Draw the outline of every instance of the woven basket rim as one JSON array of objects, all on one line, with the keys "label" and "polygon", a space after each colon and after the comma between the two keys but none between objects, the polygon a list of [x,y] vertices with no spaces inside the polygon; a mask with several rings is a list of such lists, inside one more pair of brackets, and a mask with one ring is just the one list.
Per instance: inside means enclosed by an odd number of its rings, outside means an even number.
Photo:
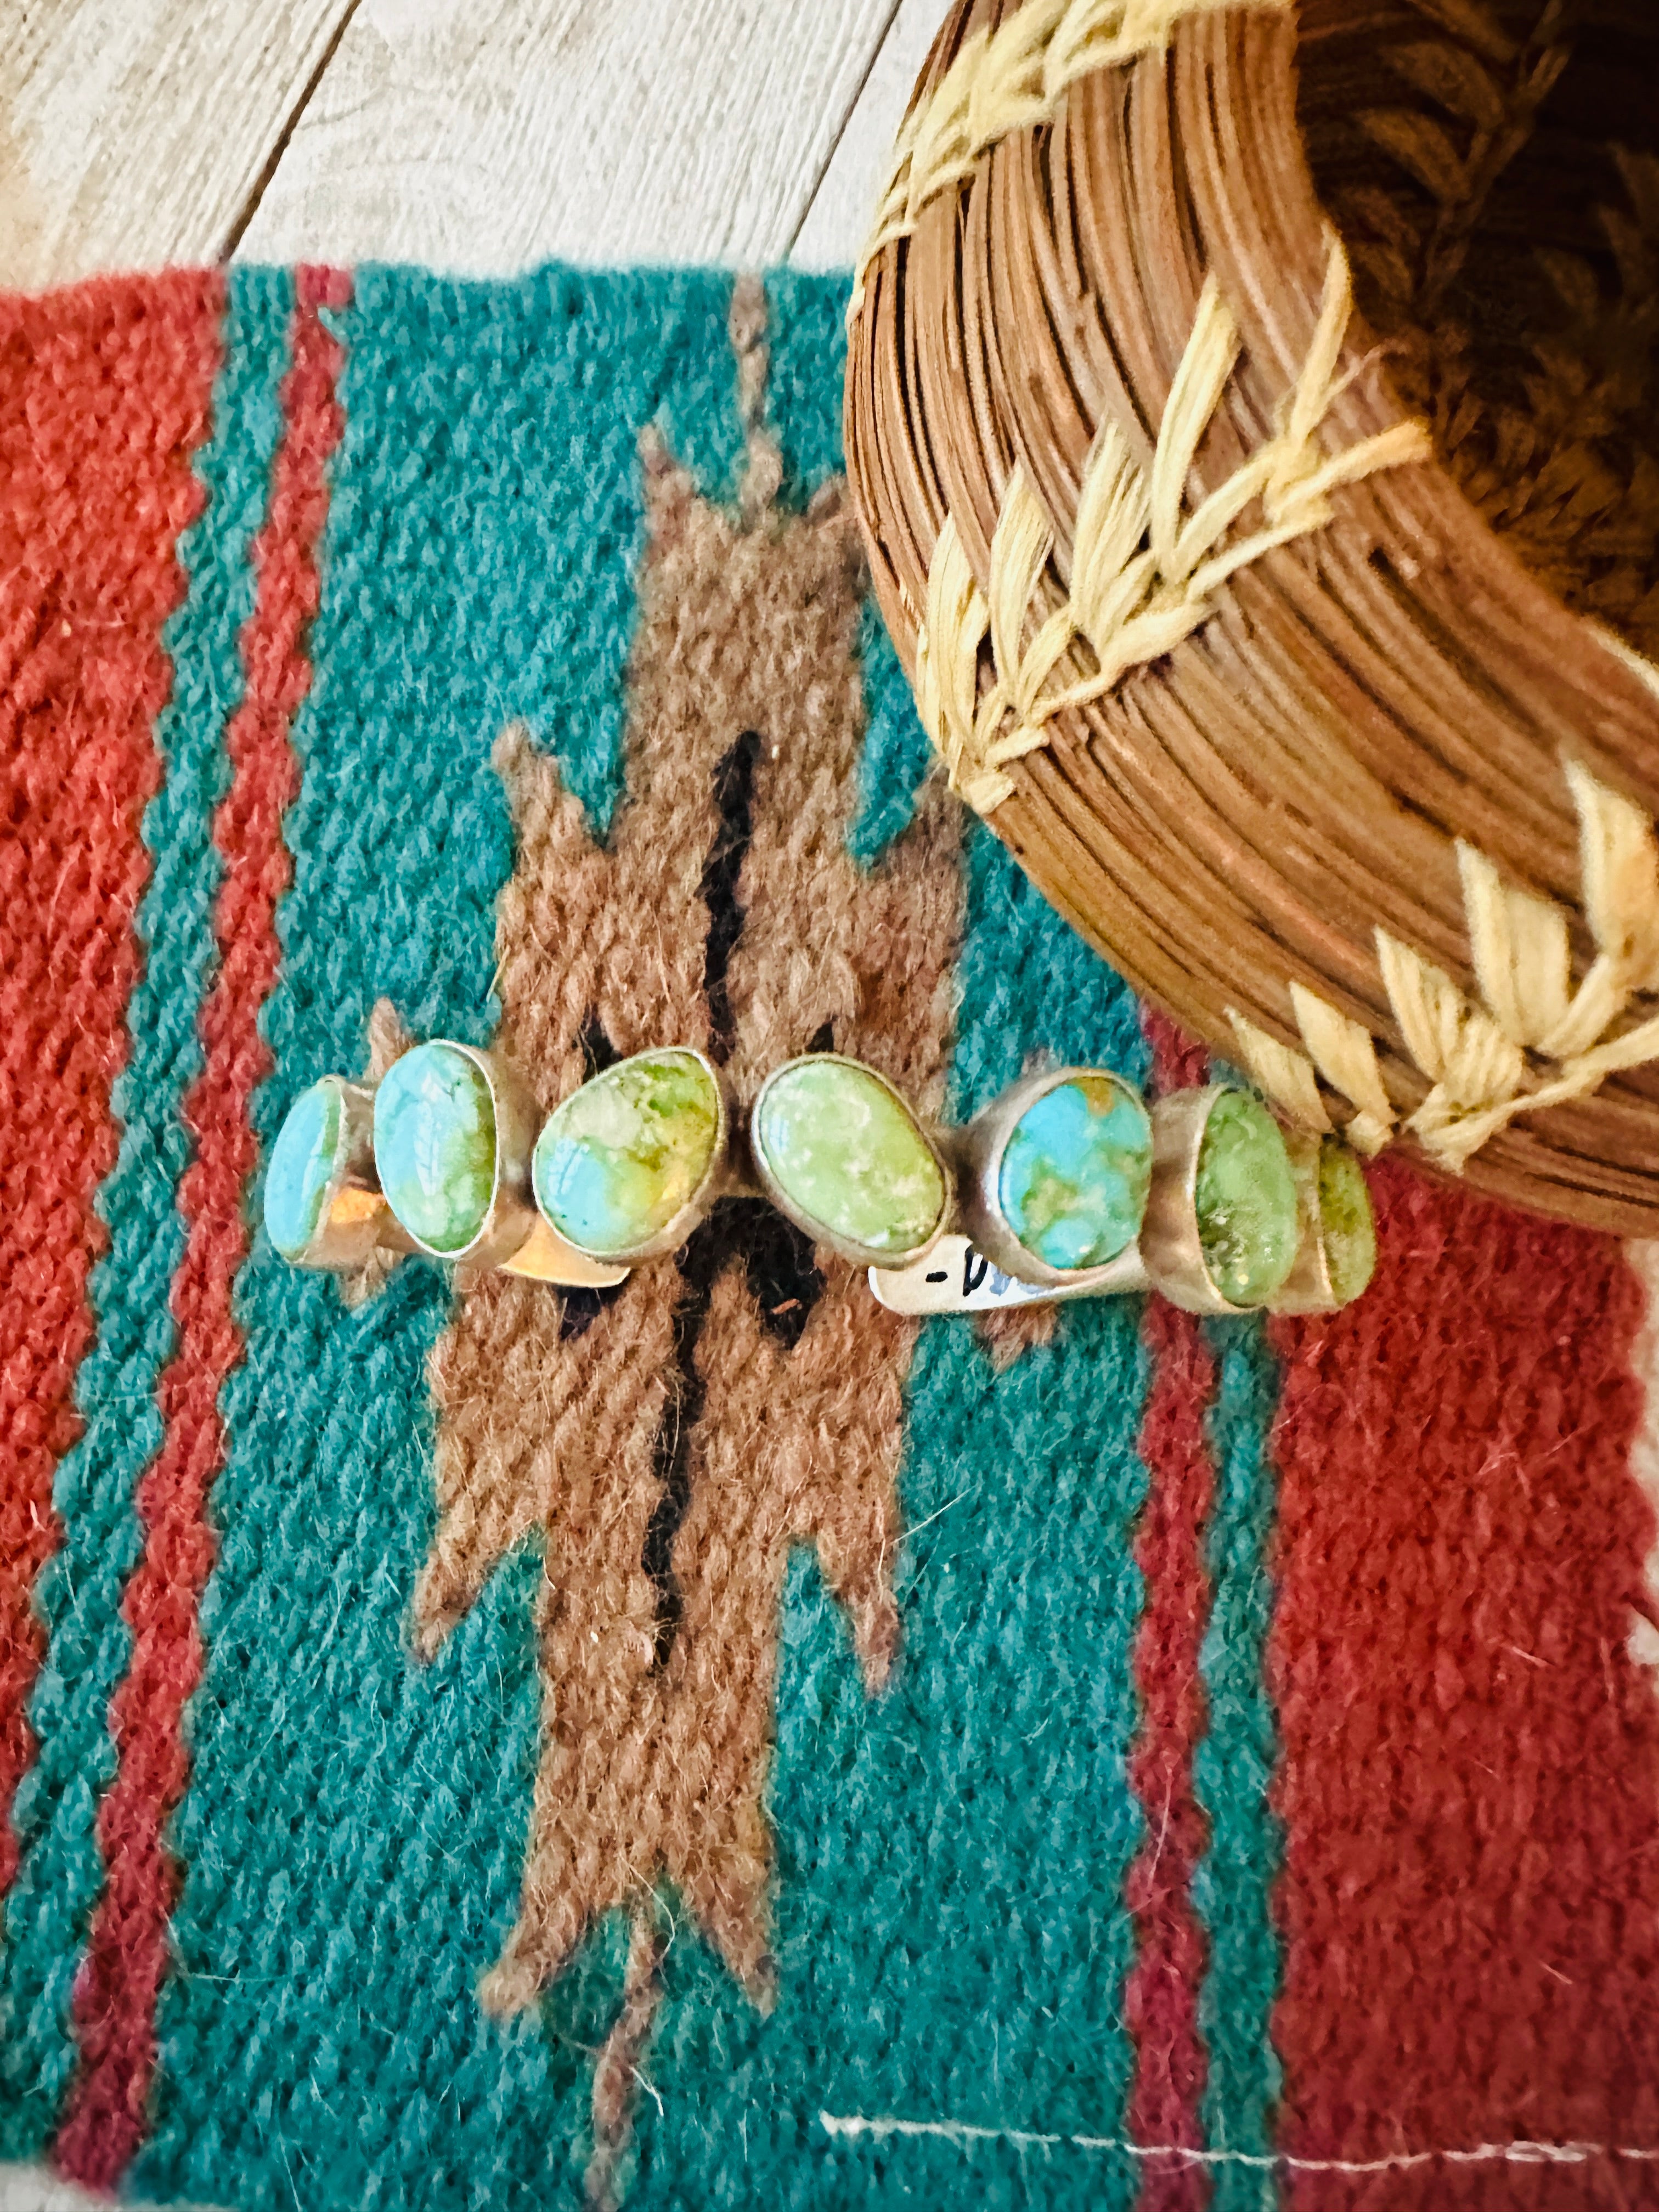
[{"label": "woven basket rim", "polygon": [[[958,0],[922,76],[850,313],[846,446],[881,605],[951,776],[1070,918],[1147,993],[1231,1050],[1291,1116],[1376,1146],[1402,1132],[1434,1162],[1526,1202],[1626,1230],[1659,1228],[1659,1011],[1644,1002],[1659,980],[1659,672],[1605,628],[1570,610],[1491,528],[1399,401],[1377,347],[1348,301],[1346,256],[1325,219],[1303,148],[1266,210],[1260,162],[1227,200],[1210,179],[1202,264],[1169,276],[1187,312],[1158,362],[1162,387],[1054,430],[1022,418],[988,307],[1054,313],[1054,270],[1074,240],[1037,237],[1039,185],[1080,193],[1079,147],[1127,82],[1162,82],[1183,120],[1218,82],[1293,119],[1297,24],[1286,0],[1030,0],[1015,9]],[[1183,922],[1206,966],[1208,1001],[1194,1008],[1165,916],[1135,933],[1124,905],[1154,913],[1180,860],[1170,834],[1129,855],[1127,829],[1100,830],[1091,810],[1176,804],[1083,780],[1091,747],[1122,768],[1130,732],[1192,719],[1275,615],[1310,622],[1308,600],[1346,591],[1374,660],[1405,605],[1414,630],[1397,653],[1432,672],[1413,736],[1421,788],[1392,795],[1407,866],[1437,877],[1427,902],[1374,897],[1362,973],[1351,945],[1316,961],[1291,931],[1194,907]],[[1102,538],[1085,526],[1110,433],[1110,492],[1139,472],[1153,521],[1133,541],[1151,580],[1133,611],[1143,650],[1114,671],[1089,618],[1134,583],[1122,562],[1092,573]],[[1352,638],[1326,654],[1321,712],[1352,719],[1381,681]],[[1252,489],[1243,558],[1231,524],[1190,562],[1164,557],[1234,480]],[[1343,823],[1331,844],[1338,903],[1376,875],[1375,834]],[[1159,473],[1172,401],[1194,388],[1216,408]],[[1231,360],[1190,368],[1218,308],[1237,343]],[[926,158],[928,188],[897,215],[905,166]],[[1197,580],[1204,616],[1190,622],[1168,587]],[[1194,173],[1221,157],[1189,131],[1181,154]],[[1459,592],[1437,609],[1420,578],[1437,566]],[[969,79],[994,55],[1004,54],[994,98]],[[1443,728],[1442,698],[1469,713],[1469,737]],[[1147,322],[1176,320],[1168,298],[1143,304]],[[1016,243],[1041,267],[1018,277]],[[963,398],[943,368],[955,346]]]}]

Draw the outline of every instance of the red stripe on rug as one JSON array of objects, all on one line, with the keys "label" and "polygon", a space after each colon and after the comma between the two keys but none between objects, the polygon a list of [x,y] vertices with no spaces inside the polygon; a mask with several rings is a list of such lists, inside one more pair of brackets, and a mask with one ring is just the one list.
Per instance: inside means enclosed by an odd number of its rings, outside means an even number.
[{"label": "red stripe on rug", "polygon": [[1211,1080],[1211,1061],[1207,1048],[1180,1027],[1173,1019],[1151,1006],[1142,1006],[1141,1026],[1153,1056],[1153,1086],[1158,1096],[1177,1089],[1201,1087]]},{"label": "red stripe on rug", "polygon": [[[1215,1389],[1216,1365],[1197,1319],[1153,1297],[1146,1304],[1143,1335],[1153,1368],[1138,1445],[1149,1477],[1149,1494],[1136,1550],[1147,1591],[1135,1649],[1135,1673],[1142,1699],[1142,1728],[1130,1762],[1131,1782],[1144,1810],[1148,1835],[1127,1880],[1126,1896],[1137,1925],[1138,1956],[1125,1988],[1126,2020],[1137,2054],[1127,2121],[1135,2142],[1202,2148],[1200,2106],[1206,2062],[1196,2012],[1206,1945],[1192,1903],[1191,1880],[1205,1845],[1207,1830],[1194,1790],[1193,1759],[1206,1713],[1198,1660],[1210,1605],[1200,1545],[1213,1492],[1213,1473],[1204,1423]],[[1145,2161],[1139,2203],[1159,2212],[1187,2212],[1207,2201],[1210,2184],[1205,2170],[1176,2160]]]},{"label": "red stripe on rug", "polygon": [[1273,1326],[1285,1374],[1274,1448],[1280,1477],[1280,1590],[1268,1662],[1284,1742],[1275,1803],[1287,1832],[1279,1906],[1287,1960],[1273,2030],[1285,2071],[1281,2148],[1299,2158],[1362,2160],[1526,2142],[1609,2147],[1579,2163],[1434,2164],[1368,2177],[1296,2174],[1291,2201],[1307,2208],[1480,2205],[1555,2208],[1652,2202],[1652,2169],[1607,2152],[1659,2145],[1659,1705],[1626,1645],[1653,1522],[1628,1462],[1642,1407],[1630,1357],[1643,1306],[1638,1283],[1613,1241],[1503,1210],[1386,1160],[1373,1171],[1382,1258],[1373,1289],[1343,1315]]},{"label": "red stripe on rug", "polygon": [[203,502],[190,459],[208,431],[223,289],[215,276],[196,273],[88,285],[42,301],[0,300],[0,1895],[11,1886],[19,1860],[12,1801],[36,1749],[26,1712],[43,1650],[32,1599],[37,1577],[61,1538],[52,1497],[55,1468],[82,1429],[72,1400],[75,1375],[93,1334],[88,1273],[108,1241],[93,1202],[118,1153],[110,1088],[127,1057],[126,1009],[140,959],[133,921],[149,872],[140,821],[161,775],[150,732],[171,682],[160,630],[186,589],[174,544]]},{"label": "red stripe on rug", "polygon": [[[1206,1840],[1206,1826],[1194,1790],[1194,1757],[1207,1711],[1198,1662],[1211,1604],[1201,1544],[1213,1493],[1213,1468],[1204,1422],[1216,1387],[1216,1364],[1198,1320],[1154,1296],[1147,1301],[1143,1328],[1152,1372],[1137,1448],[1149,1477],[1148,1498],[1135,1549],[1146,1593],[1133,1658],[1143,1721],[1131,1760],[1130,1778],[1146,1819],[1148,1834],[1125,1885],[1136,1929],[1137,1959],[1125,1985],[1125,2018],[1136,2055],[1127,2121],[1135,2143],[1202,2149],[1201,2100],[1206,2058],[1197,2014],[1206,1944],[1192,1902],[1192,1879]],[[1166,1018],[1148,1007],[1142,1012],[1158,1092],[1206,1081],[1208,1054]],[[1173,2158],[1143,2162],[1139,2203],[1149,2212],[1198,2212],[1210,2197],[1210,2179],[1205,2168]]]},{"label": "red stripe on rug", "polygon": [[156,2051],[155,2014],[179,1872],[165,1847],[164,1829],[188,1778],[182,1714],[202,1672],[198,1607],[215,1555],[206,1504],[225,1449],[219,1391],[244,1349],[231,1306],[234,1282],[249,1246],[242,1200],[258,1157],[250,1104],[272,1064],[257,1024],[280,964],[275,911],[292,872],[281,825],[300,782],[289,726],[311,682],[305,635],[319,599],[316,547],[327,511],[326,465],[343,428],[335,388],[343,352],[318,313],[348,303],[349,280],[332,271],[299,271],[291,368],[283,386],[284,432],[275,465],[268,520],[254,546],[257,605],[241,640],[246,693],[225,735],[233,779],[215,820],[215,841],[226,862],[215,919],[221,966],[200,1017],[204,1066],[184,1106],[197,1153],[179,1192],[188,1242],[171,1297],[179,1345],[158,1387],[165,1440],[137,1493],[146,1547],[123,1601],[135,1640],[130,1669],[111,1706],[118,1770],[99,1811],[98,1838],[109,1876],[74,1995],[82,2063],[56,2149],[61,2170],[94,2187],[113,2188],[143,2138]]}]

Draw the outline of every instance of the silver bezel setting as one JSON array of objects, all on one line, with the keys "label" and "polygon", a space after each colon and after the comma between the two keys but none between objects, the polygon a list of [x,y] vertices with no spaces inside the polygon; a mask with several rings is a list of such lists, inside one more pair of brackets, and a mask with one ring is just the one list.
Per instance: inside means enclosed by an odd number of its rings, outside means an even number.
[{"label": "silver bezel setting", "polygon": [[379,1188],[373,1153],[374,1089],[331,1074],[319,1079],[307,1091],[331,1084],[338,1092],[342,1109],[342,1126],[316,1231],[301,1251],[279,1254],[289,1264],[307,1271],[348,1273],[362,1267],[376,1250],[394,1243],[413,1249]]},{"label": "silver bezel setting", "polygon": [[1154,1139],[1153,1182],[1140,1241],[1143,1259],[1153,1286],[1174,1305],[1198,1315],[1232,1316],[1278,1309],[1279,1292],[1277,1288],[1257,1305],[1238,1306],[1224,1297],[1216,1285],[1206,1261],[1196,1209],[1196,1185],[1202,1141],[1212,1113],[1221,1097],[1241,1086],[1212,1083],[1200,1089],[1178,1091],[1157,1101],[1152,1109]]},{"label": "silver bezel setting", "polygon": [[[956,1176],[952,1163],[934,1134],[895,1085],[876,1069],[848,1054],[820,1052],[797,1055],[773,1072],[757,1093],[748,1118],[750,1164],[759,1188],[776,1209],[815,1242],[857,1266],[890,1270],[904,1268],[929,1255],[951,1222],[956,1208]],[[880,1085],[899,1106],[932,1155],[941,1176],[943,1201],[931,1233],[916,1245],[899,1252],[884,1251],[832,1233],[823,1224],[803,1212],[777,1182],[767,1164],[758,1132],[765,1101],[775,1085],[796,1070],[816,1062],[854,1068]]]},{"label": "silver bezel setting", "polygon": [[972,1243],[1006,1275],[1034,1287],[1084,1294],[1092,1285],[1114,1285],[1124,1279],[1124,1256],[1135,1249],[1136,1237],[1109,1261],[1085,1269],[1065,1270],[1051,1267],[1019,1240],[1007,1221],[1000,1200],[1001,1166],[1007,1143],[1030,1109],[1054,1090],[1083,1078],[1108,1079],[1146,1111],[1146,1103],[1138,1088],[1114,1070],[1097,1066],[1071,1066],[1034,1072],[1002,1092],[951,1142],[957,1169],[957,1218]]},{"label": "silver bezel setting", "polygon": [[1323,1139],[1316,1134],[1287,1130],[1285,1133],[1297,1184],[1298,1207],[1298,1244],[1291,1270],[1273,1300],[1273,1311],[1292,1315],[1326,1313],[1341,1310],[1331,1280],[1319,1187],[1319,1170]]},{"label": "silver bezel setting", "polygon": [[[732,1145],[733,1110],[730,1091],[722,1073],[702,1051],[687,1045],[653,1048],[629,1056],[588,1081],[598,1082],[635,1060],[659,1058],[670,1053],[695,1060],[713,1085],[718,1103],[716,1136],[708,1166],[690,1198],[659,1234],[636,1246],[619,1253],[602,1252],[577,1243],[557,1227],[541,1208],[532,1182],[532,1199],[539,1221],[563,1243],[598,1266],[625,1269],[678,1251],[722,1195],[733,1187]],[[568,1096],[573,1099],[590,1085],[584,1084]],[[538,1133],[536,1143],[553,1117],[550,1114]]]},{"label": "silver bezel setting", "polygon": [[446,1251],[426,1243],[404,1224],[386,1200],[387,1210],[408,1243],[408,1249],[446,1265],[483,1268],[499,1267],[523,1248],[539,1219],[531,1188],[530,1161],[540,1120],[536,1103],[522,1079],[500,1056],[450,1038],[433,1038],[427,1042],[460,1054],[483,1073],[489,1088],[496,1133],[490,1202],[478,1231],[465,1247]]}]

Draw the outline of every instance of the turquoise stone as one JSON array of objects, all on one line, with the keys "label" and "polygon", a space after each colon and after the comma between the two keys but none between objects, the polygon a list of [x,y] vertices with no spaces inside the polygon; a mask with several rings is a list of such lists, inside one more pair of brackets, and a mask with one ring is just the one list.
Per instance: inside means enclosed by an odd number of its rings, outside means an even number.
[{"label": "turquoise stone", "polygon": [[434,1042],[415,1048],[394,1063],[375,1094],[374,1128],[374,1159],[382,1192],[398,1219],[420,1243],[440,1254],[461,1253],[473,1242],[483,1227],[492,1201],[495,1176],[495,1109],[488,1079],[477,1065],[453,1046]]},{"label": "turquoise stone", "polygon": [[1006,1143],[999,1171],[998,1196],[1004,1219],[1022,1244],[1048,1267],[1060,1271],[1103,1266],[1122,1252],[1139,1233],[1150,1189],[1152,1153],[1151,1117],[1128,1089],[1107,1073],[1090,1073],[1055,1085],[1025,1111]]},{"label": "turquoise stone", "polygon": [[720,1129],[720,1102],[714,1079],[694,1054],[675,1048],[639,1054],[604,1072],[562,1103],[545,1126],[535,1149],[532,1170],[537,1202],[553,1229],[580,1249],[601,1258],[626,1257],[660,1237],[695,1196],[712,1166]]},{"label": "turquoise stone", "polygon": [[761,1159],[776,1185],[808,1229],[886,1257],[912,1252],[925,1245],[938,1229],[947,1197],[944,1176],[928,1143],[908,1109],[873,1073],[850,1061],[828,1058],[805,1060],[784,1070],[765,1088],[755,1118],[754,1138]]},{"label": "turquoise stone", "polygon": [[1320,1147],[1318,1189],[1326,1261],[1334,1297],[1338,1304],[1352,1304],[1370,1284],[1376,1262],[1376,1247],[1374,1215],[1364,1170],[1353,1152],[1337,1139],[1327,1138]]},{"label": "turquoise stone", "polygon": [[1294,1263],[1299,1233],[1297,1191],[1294,1172],[1282,1132],[1266,1107],[1249,1093],[1224,1091],[1210,1113],[1200,1143],[1194,1193],[1198,1227],[1206,1268],[1220,1296],[1237,1307],[1261,1305],[1284,1282]]},{"label": "turquoise stone", "polygon": [[270,1155],[264,1195],[264,1218],[271,1243],[284,1257],[292,1258],[306,1249],[318,1232],[338,1158],[344,1111],[337,1080],[325,1078],[299,1096],[282,1126]]}]

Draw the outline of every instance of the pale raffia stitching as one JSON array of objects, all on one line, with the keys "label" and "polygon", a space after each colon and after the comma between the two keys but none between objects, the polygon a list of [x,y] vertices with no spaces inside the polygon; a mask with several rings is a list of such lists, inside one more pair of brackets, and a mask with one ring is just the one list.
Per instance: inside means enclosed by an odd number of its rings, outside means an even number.
[{"label": "pale raffia stitching", "polygon": [[[931,96],[917,104],[901,129],[871,235],[857,264],[848,323],[861,307],[868,269],[885,246],[912,233],[925,206],[967,176],[997,143],[1016,131],[1052,120],[1073,82],[1090,74],[1166,48],[1178,21],[1239,5],[1239,0],[1030,0],[995,32],[981,31],[966,41]],[[1257,7],[1284,12],[1291,0],[1250,0]]]},{"label": "pale raffia stitching", "polygon": [[[1477,1004],[1438,968],[1379,927],[1376,938],[1382,976],[1407,1054],[1433,1087],[1405,1126],[1442,1166],[1458,1173],[1480,1146],[1521,1114],[1589,1097],[1610,1074],[1659,1059],[1659,1015],[1628,1024],[1636,998],[1659,994],[1659,844],[1647,815],[1571,761],[1565,771],[1579,819],[1583,908],[1597,955],[1574,988],[1567,914],[1556,903],[1506,883],[1491,859],[1462,841],[1457,847],[1473,964],[1481,1000]],[[1297,1126],[1322,1131],[1333,1126],[1318,1079],[1358,1109],[1346,1127],[1352,1142],[1374,1154],[1397,1133],[1371,1035],[1301,984],[1291,985],[1291,1007],[1306,1053],[1279,1042],[1235,1011],[1229,1014],[1245,1066],[1261,1087]],[[1659,686],[1659,672],[1643,666],[1644,679]]]},{"label": "pale raffia stitching", "polygon": [[[1068,599],[1048,580],[1054,538],[1052,524],[1018,464],[1006,483],[991,546],[988,589],[977,586],[952,518],[947,514],[930,564],[926,606],[918,635],[915,687],[920,716],[950,770],[952,787],[981,814],[989,813],[1012,793],[1007,765],[1046,743],[1051,717],[1103,696],[1129,671],[1168,653],[1214,612],[1214,592],[1237,569],[1332,520],[1331,492],[1379,471],[1430,457],[1429,434],[1418,422],[1401,422],[1329,458],[1317,434],[1340,386],[1337,368],[1352,305],[1347,259],[1331,234],[1320,316],[1300,376],[1280,405],[1279,434],[1193,512],[1184,506],[1193,463],[1241,352],[1237,328],[1213,276],[1206,280],[1162,420],[1149,477],[1136,464],[1116,422],[1103,424],[1085,465],[1079,497]],[[1079,641],[1095,668],[1060,689],[1046,689],[1061,658]],[[1261,521],[1230,546],[1220,543],[1247,508],[1259,501]],[[988,634],[995,681],[979,696],[980,650]]]}]

